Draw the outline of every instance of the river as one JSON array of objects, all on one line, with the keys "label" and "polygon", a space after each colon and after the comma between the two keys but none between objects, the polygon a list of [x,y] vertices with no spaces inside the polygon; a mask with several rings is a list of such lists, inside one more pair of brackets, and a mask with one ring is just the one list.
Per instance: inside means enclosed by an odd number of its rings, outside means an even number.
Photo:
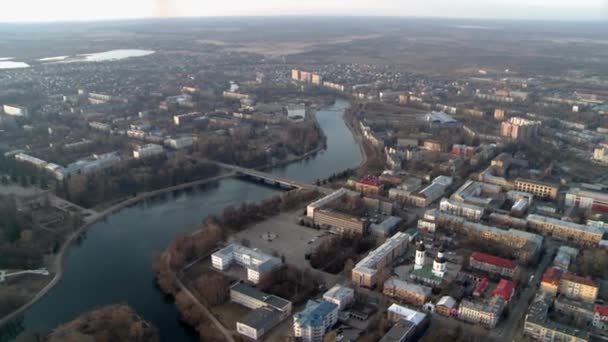
[{"label": "river", "polygon": [[[177,311],[174,306],[172,300],[168,299],[156,288],[151,267],[153,257],[162,251],[174,236],[195,230],[205,216],[220,212],[225,206],[262,200],[277,194],[281,190],[237,179],[226,179],[194,189],[167,194],[124,209],[91,227],[82,241],[73,245],[66,258],[64,277],[50,292],[26,312],[24,318],[25,334],[44,333],[56,326],[71,320],[81,313],[97,307],[114,303],[128,303],[145,319],[151,322],[159,328],[162,341],[193,341],[193,337],[185,327],[180,324]],[[335,104],[316,112],[317,119],[327,138],[327,149],[306,160],[296,162],[271,172],[296,180],[310,182],[358,165],[362,159],[359,147],[343,120],[343,113],[349,103],[339,99]]]}]

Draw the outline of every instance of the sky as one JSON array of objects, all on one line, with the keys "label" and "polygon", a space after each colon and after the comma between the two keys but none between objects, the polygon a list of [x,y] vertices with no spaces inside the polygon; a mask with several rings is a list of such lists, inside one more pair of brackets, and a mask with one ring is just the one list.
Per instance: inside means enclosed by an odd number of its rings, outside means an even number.
[{"label": "sky", "polygon": [[599,20],[608,21],[608,0],[230,0],[226,1],[214,0],[1,0],[0,22],[57,21],[75,21],[184,16],[198,17],[213,16],[256,16],[305,15],[384,16],[506,19],[577,20]]}]

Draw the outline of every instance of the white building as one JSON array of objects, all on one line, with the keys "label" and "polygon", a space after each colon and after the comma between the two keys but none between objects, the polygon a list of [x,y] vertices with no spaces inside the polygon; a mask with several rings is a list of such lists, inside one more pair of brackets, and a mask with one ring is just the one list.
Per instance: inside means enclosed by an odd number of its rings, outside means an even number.
[{"label": "white building", "polygon": [[458,216],[464,217],[471,220],[478,221],[481,219],[485,212],[485,208],[462,202],[458,202],[447,198],[443,198],[440,202],[440,210],[447,213]]},{"label": "white building", "polygon": [[339,310],[343,310],[348,306],[354,301],[354,290],[351,288],[339,285],[335,285],[322,296],[324,300],[334,304],[338,305]]},{"label": "white building", "polygon": [[165,140],[165,145],[171,148],[176,149],[180,149],[189,147],[193,145],[194,143],[194,138],[191,136],[185,136],[187,137],[174,138],[170,138]]},{"label": "white building", "polygon": [[38,168],[43,168],[48,164],[47,162],[43,160],[29,155],[24,153],[19,153],[15,154],[15,160],[23,162],[28,163]]},{"label": "white building", "polygon": [[338,317],[338,305],[325,301],[319,301],[309,300],[304,310],[294,314],[293,323],[293,332],[295,337],[301,341],[308,342],[322,342],[327,330],[337,323]]},{"label": "white building", "polygon": [[136,150],[133,151],[133,157],[136,159],[142,159],[153,156],[163,154],[164,150],[162,146],[155,144],[148,144],[143,146],[139,146]]},{"label": "white building", "polygon": [[228,269],[231,265],[235,263],[246,268],[247,270],[247,279],[256,285],[262,276],[267,273],[280,266],[282,263],[281,259],[272,256],[259,251],[235,244],[231,244],[219,251],[212,254],[212,263],[213,267],[222,271]]},{"label": "white building", "polygon": [[23,117],[28,116],[28,109],[25,107],[20,106],[16,105],[4,104],[3,108],[4,112],[6,115],[17,116]]},{"label": "white building", "polygon": [[424,321],[427,316],[426,314],[396,304],[392,304],[387,310],[390,321],[397,321],[401,319],[412,322],[417,325],[419,325]]}]

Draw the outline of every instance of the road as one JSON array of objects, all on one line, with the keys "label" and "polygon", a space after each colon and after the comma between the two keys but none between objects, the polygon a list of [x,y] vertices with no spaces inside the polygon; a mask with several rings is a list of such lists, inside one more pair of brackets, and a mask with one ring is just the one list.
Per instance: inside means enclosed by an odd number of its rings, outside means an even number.
[{"label": "road", "polygon": [[554,246],[547,246],[545,253],[541,259],[535,272],[533,280],[524,285],[525,289],[521,293],[517,302],[510,305],[511,310],[507,319],[499,324],[496,328],[491,331],[489,335],[500,341],[513,341],[515,336],[519,333],[518,327],[528,309],[529,303],[536,294],[543,273],[552,261],[556,247]]}]

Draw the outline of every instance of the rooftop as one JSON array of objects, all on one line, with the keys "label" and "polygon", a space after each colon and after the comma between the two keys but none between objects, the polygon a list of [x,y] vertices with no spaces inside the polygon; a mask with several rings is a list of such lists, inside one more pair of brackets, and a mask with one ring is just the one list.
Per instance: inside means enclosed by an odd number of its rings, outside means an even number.
[{"label": "rooftop", "polygon": [[294,315],[294,322],[296,322],[301,326],[322,326],[324,318],[338,307],[336,304],[332,303],[322,300],[321,301],[309,300],[306,305],[305,309],[295,314]]},{"label": "rooftop", "polygon": [[392,277],[385,282],[384,286],[393,286],[399,289],[405,290],[416,294],[420,296],[424,296],[427,297],[431,295],[432,289],[426,286],[421,285],[405,281],[400,279],[396,277]]},{"label": "rooftop", "polygon": [[505,301],[509,301],[511,297],[514,293],[515,288],[515,284],[511,281],[503,279],[501,279],[498,284],[497,286],[492,293],[492,296],[498,296],[502,297]]},{"label": "rooftop", "polygon": [[231,287],[231,291],[235,291],[264,302],[275,309],[282,311],[292,303],[285,299],[269,294],[262,292],[251,286],[241,282],[239,282]]},{"label": "rooftop", "polygon": [[402,232],[396,232],[392,237],[388,239],[379,247],[372,251],[355,266],[354,271],[371,275],[375,273],[375,269],[378,262],[383,259],[389,254],[396,248],[401,245],[405,243],[409,240],[409,235]]},{"label": "rooftop", "polygon": [[517,265],[514,261],[499,257],[492,255],[479,252],[473,252],[470,257],[471,258],[480,262],[494,265],[499,267],[511,269],[516,269]]},{"label": "rooftop", "polygon": [[417,325],[421,323],[426,317],[426,314],[395,304],[392,304],[388,309],[388,311],[400,316],[405,320],[413,323]]},{"label": "rooftop", "polygon": [[528,215],[527,221],[540,222],[566,228],[585,232],[593,234],[598,234],[602,235],[604,232],[604,230],[598,227],[588,226],[571,222],[535,214]]}]

